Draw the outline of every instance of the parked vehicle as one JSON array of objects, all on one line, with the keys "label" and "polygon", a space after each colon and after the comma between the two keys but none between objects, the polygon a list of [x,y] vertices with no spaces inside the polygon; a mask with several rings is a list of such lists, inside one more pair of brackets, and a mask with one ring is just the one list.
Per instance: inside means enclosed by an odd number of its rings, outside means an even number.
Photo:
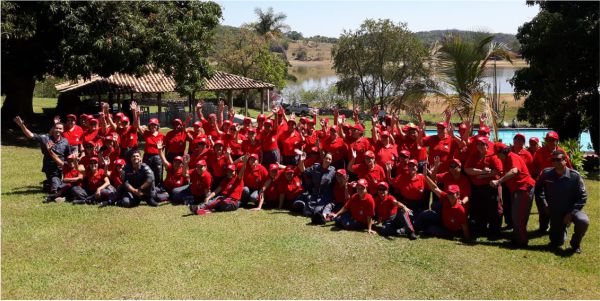
[{"label": "parked vehicle", "polygon": [[292,104],[288,106],[284,106],[285,111],[288,115],[292,113],[294,113],[299,116],[308,116],[312,108],[309,107],[308,104]]}]

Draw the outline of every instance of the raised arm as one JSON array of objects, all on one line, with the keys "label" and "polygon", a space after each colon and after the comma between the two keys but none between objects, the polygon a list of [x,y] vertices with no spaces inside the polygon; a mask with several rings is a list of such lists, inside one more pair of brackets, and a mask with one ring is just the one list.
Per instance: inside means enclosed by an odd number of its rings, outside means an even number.
[{"label": "raised arm", "polygon": [[169,166],[171,164],[167,159],[164,153],[163,143],[162,140],[158,140],[160,141],[157,141],[157,147],[159,151],[159,155],[161,159],[161,160],[165,166]]},{"label": "raised arm", "polygon": [[436,194],[436,196],[440,197],[442,191],[441,191],[437,185],[428,175],[424,175],[425,177],[425,179],[430,189],[430,190]]},{"label": "raised arm", "polygon": [[299,171],[303,173],[305,171],[305,167],[304,162],[306,158],[306,154],[307,153],[303,152],[302,153],[300,156],[299,164],[298,165]]},{"label": "raised arm", "polygon": [[21,129],[24,134],[28,139],[32,139],[34,136],[34,135],[25,125],[22,119],[18,116],[17,115],[14,119],[14,121]]}]

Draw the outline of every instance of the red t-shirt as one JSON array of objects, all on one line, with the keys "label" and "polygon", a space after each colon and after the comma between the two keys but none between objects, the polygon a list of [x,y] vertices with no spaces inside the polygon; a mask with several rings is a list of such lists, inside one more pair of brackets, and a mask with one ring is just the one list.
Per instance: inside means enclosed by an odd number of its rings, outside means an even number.
[{"label": "red t-shirt", "polygon": [[294,176],[290,181],[284,175],[279,178],[277,190],[281,194],[282,192],[285,196],[285,201],[290,202],[297,198],[300,194],[304,192],[300,178],[298,176]]},{"label": "red t-shirt", "polygon": [[287,156],[295,156],[295,149],[300,149],[302,144],[302,140],[301,135],[296,130],[291,133],[287,132],[282,133],[279,137],[279,144],[281,147],[282,155]]},{"label": "red t-shirt", "polygon": [[219,186],[221,188],[220,195],[223,196],[232,198],[236,200],[240,200],[241,198],[244,186],[244,183],[242,178],[238,176],[235,176],[231,178],[224,178],[221,182]]},{"label": "red t-shirt", "polygon": [[165,147],[168,153],[173,154],[183,154],[185,150],[186,146],[187,135],[184,130],[179,131],[175,130],[171,130],[166,134],[164,142]]},{"label": "red t-shirt", "polygon": [[242,142],[242,152],[245,154],[260,154],[260,153],[262,149],[262,145],[261,141],[255,138],[254,141],[247,140],[247,139]]},{"label": "red t-shirt", "polygon": [[164,135],[160,132],[155,136],[149,131],[145,131],[143,134],[146,143],[145,144],[144,153],[150,155],[157,155],[159,154],[159,150],[157,147],[157,143],[160,141],[164,141]]},{"label": "red t-shirt", "polygon": [[526,190],[531,187],[535,185],[535,181],[529,174],[528,168],[522,158],[517,154],[510,152],[507,157],[502,163],[504,170],[504,175],[510,170],[516,167],[518,171],[517,175],[505,182],[511,192],[519,190]]},{"label": "red t-shirt", "polygon": [[436,135],[432,135],[423,138],[423,145],[430,148],[429,149],[428,164],[433,167],[435,157],[439,156],[441,163],[438,171],[443,172],[448,171],[450,163],[454,149],[458,148],[458,144],[454,142],[452,137],[447,134],[445,138],[441,139]]},{"label": "red t-shirt", "polygon": [[243,141],[244,137],[243,136],[238,134],[237,140],[233,135],[227,134],[223,136],[223,138],[224,146],[227,147],[231,148],[232,152],[230,154],[239,156],[243,155],[242,146]]},{"label": "red t-shirt", "polygon": [[282,176],[279,176],[283,173],[278,171],[278,175],[274,177],[276,178],[271,179],[271,183],[270,183],[269,187],[266,188],[264,192],[264,202],[267,203],[274,205],[274,204],[278,204],[279,200],[279,197],[280,193],[278,189],[278,184],[281,180]]},{"label": "red t-shirt", "polygon": [[190,142],[188,150],[188,153],[192,153],[198,147],[198,143],[202,138],[206,138],[207,139],[207,143],[210,143],[210,140],[208,140],[208,136],[202,133],[194,133],[193,131],[189,131],[189,133],[191,133],[193,138],[190,140],[189,136],[187,139]]},{"label": "red t-shirt", "polygon": [[87,172],[84,177],[84,188],[88,191],[95,192],[98,188],[104,184],[104,178],[108,176],[106,174],[104,170],[105,169],[98,169],[96,173],[92,175],[90,172]]},{"label": "red t-shirt", "polygon": [[[553,150],[550,150],[546,147],[542,147],[538,149],[533,157],[533,165],[535,169],[532,174],[537,178],[544,169],[549,167],[553,167],[551,159]],[[567,162],[567,167],[573,169],[570,159],[565,151],[561,148],[557,146],[557,150],[563,152],[564,155]]]},{"label": "red t-shirt", "polygon": [[440,196],[440,200],[442,205],[442,220],[444,227],[450,231],[455,232],[461,230],[463,225],[467,223],[467,214],[465,208],[457,201],[454,206],[451,205],[446,192],[442,192]]},{"label": "red t-shirt", "polygon": [[205,134],[212,136],[213,140],[215,140],[219,137],[219,133],[216,127],[206,119],[204,118],[202,119],[201,120],[202,126],[204,130]]},{"label": "red t-shirt", "polygon": [[105,147],[101,152],[102,156],[106,158],[107,157],[108,157],[110,162],[108,166],[104,166],[104,162],[100,162],[102,167],[103,166],[107,168],[108,170],[112,170],[115,160],[119,159],[120,150],[116,148],[110,147]]},{"label": "red t-shirt", "polygon": [[113,186],[117,188],[118,187],[123,184],[123,180],[120,172],[113,169],[110,174],[109,176],[109,180]]},{"label": "red t-shirt", "polygon": [[362,163],[360,164],[354,164],[352,167],[355,174],[360,178],[364,178],[368,183],[368,191],[371,195],[377,193],[378,186],[379,182],[385,181],[386,177],[385,172],[381,166],[375,164],[373,169],[370,171],[366,163]]},{"label": "red t-shirt", "polygon": [[[356,156],[355,162],[364,162],[365,158],[365,154],[367,150],[372,150],[373,148],[370,143],[368,138],[364,137],[360,137],[359,139],[355,140],[349,144],[348,149],[352,148],[352,149],[356,150]],[[349,154],[350,156],[350,152],[348,152]],[[347,159],[350,160],[350,158]]]},{"label": "red t-shirt", "polygon": [[314,130],[311,134],[304,135],[305,143],[304,148],[305,150],[309,150],[313,147],[317,146],[317,138],[318,140],[317,134]]},{"label": "red t-shirt", "polygon": [[81,144],[82,142],[83,131],[81,127],[77,125],[75,125],[69,130],[65,129],[63,133],[63,137],[68,140],[69,144],[69,145],[74,146]]},{"label": "red t-shirt", "polygon": [[520,152],[515,152],[514,147],[510,149],[515,153],[517,154],[522,158],[526,165],[531,176],[531,172],[534,168],[533,163],[533,158],[529,151],[524,148],[519,151]]},{"label": "red t-shirt", "polygon": [[96,143],[99,137],[98,136],[99,131],[97,129],[95,130],[88,131],[83,133],[82,139],[82,143],[89,142],[93,142],[94,144],[98,144]]},{"label": "red t-shirt", "polygon": [[[333,187],[334,199],[335,204],[346,204],[346,203],[349,199],[350,198],[346,198],[345,190],[343,186],[342,186],[336,181]],[[349,183],[345,186],[348,186],[348,190],[351,196],[353,192],[351,186]]]},{"label": "red t-shirt", "polygon": [[137,130],[136,128],[132,126],[128,126],[128,127],[122,130],[117,130],[118,135],[119,133],[120,147],[123,148],[133,148],[137,147],[138,143],[138,139]]},{"label": "red t-shirt", "polygon": [[375,214],[375,203],[373,198],[370,194],[366,193],[364,199],[361,200],[358,193],[355,193],[350,199],[344,206],[350,213],[353,218],[358,222],[367,225],[368,219],[369,217],[373,217]]},{"label": "red t-shirt", "polygon": [[[500,172],[503,170],[501,161],[497,157],[496,155],[487,155],[482,158],[478,155],[476,155],[468,158],[464,168],[473,168],[482,169],[486,167]],[[476,176],[469,175],[470,178],[473,185],[489,185],[490,180],[497,180],[499,176],[480,178]]]},{"label": "red t-shirt", "polygon": [[[78,169],[76,168],[71,167],[69,164],[64,164],[62,168],[63,175],[63,179],[66,178],[74,178],[79,177],[81,173],[80,173]],[[69,183],[73,186],[81,186],[81,181],[76,181],[78,182]]]},{"label": "red t-shirt", "polygon": [[392,162],[392,165],[398,158],[398,153],[396,145],[391,143],[385,146],[383,144],[380,140],[375,145],[375,159],[377,164],[384,167],[387,162]]},{"label": "red t-shirt", "polygon": [[454,178],[450,172],[444,172],[446,173],[436,174],[436,182],[441,183],[446,189],[450,185],[455,185],[459,186],[460,190],[460,199],[467,197],[471,195],[471,185],[469,179],[465,175],[461,174],[458,179]]},{"label": "red t-shirt", "polygon": [[426,185],[425,178],[422,174],[416,174],[414,178],[411,179],[409,174],[402,174],[397,176],[393,179],[391,184],[397,194],[400,194],[405,201],[422,201],[424,198],[424,194]]},{"label": "red t-shirt", "polygon": [[410,158],[419,161],[425,161],[427,158],[427,150],[426,148],[419,145],[416,140],[412,140],[409,138],[405,138],[401,144],[399,144],[397,149],[399,153],[401,150],[405,150],[409,151],[411,155]]},{"label": "red t-shirt", "polygon": [[263,130],[259,136],[259,138],[262,142],[262,151],[272,151],[278,149],[278,142],[277,144],[278,138],[277,133],[274,129],[268,132],[264,131]]},{"label": "red t-shirt", "polygon": [[331,141],[331,136],[321,141],[321,149],[332,154],[332,161],[334,162],[345,159],[347,155],[347,151],[346,146],[342,138],[338,137],[333,141]]},{"label": "red t-shirt", "polygon": [[189,170],[190,178],[190,189],[192,193],[195,197],[206,196],[212,184],[212,176],[208,171],[204,171],[200,174],[195,170]]},{"label": "red t-shirt", "polygon": [[166,166],[167,174],[166,178],[163,183],[167,191],[171,192],[174,188],[180,187],[186,184],[187,184],[187,179],[183,174],[183,167],[181,166],[176,170],[174,169],[174,165],[170,163],[169,162]]},{"label": "red t-shirt", "polygon": [[380,221],[383,222],[387,221],[391,217],[397,214],[398,208],[396,205],[396,198],[389,194],[383,199],[378,195],[376,195],[375,198],[376,214]]},{"label": "red t-shirt", "polygon": [[214,150],[210,150],[206,156],[207,160],[207,165],[208,169],[214,177],[221,177],[225,176],[225,169],[228,164],[228,159],[225,153],[218,155]]},{"label": "red t-shirt", "polygon": [[262,188],[269,176],[268,172],[264,166],[257,164],[255,166],[251,166],[248,164],[245,169],[243,178],[245,185],[254,190]]}]

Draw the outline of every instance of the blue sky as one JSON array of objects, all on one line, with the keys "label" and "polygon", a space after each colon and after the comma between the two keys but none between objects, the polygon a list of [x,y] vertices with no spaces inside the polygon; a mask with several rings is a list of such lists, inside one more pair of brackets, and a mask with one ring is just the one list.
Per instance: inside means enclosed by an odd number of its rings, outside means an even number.
[{"label": "blue sky", "polygon": [[216,0],[223,8],[223,20],[221,24],[237,26],[257,20],[253,10],[257,7],[265,9],[272,6],[276,12],[284,12],[287,16],[286,23],[294,30],[302,32],[304,36],[322,35],[332,37],[337,37],[346,29],[356,30],[365,18],[379,19],[388,18],[396,22],[406,22],[411,32],[440,29],[483,30],[494,33],[498,32],[515,34],[519,26],[533,18],[538,13],[538,6],[526,6],[524,1],[507,0],[503,1],[354,1],[245,1]]}]

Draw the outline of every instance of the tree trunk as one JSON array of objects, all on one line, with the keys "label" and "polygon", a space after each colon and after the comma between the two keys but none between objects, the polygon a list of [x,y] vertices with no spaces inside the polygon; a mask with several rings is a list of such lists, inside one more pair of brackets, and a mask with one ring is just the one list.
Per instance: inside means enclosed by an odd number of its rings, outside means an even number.
[{"label": "tree trunk", "polygon": [[35,86],[35,80],[33,76],[30,77],[26,76],[12,76],[3,74],[4,77],[3,82],[3,86],[6,97],[1,110],[2,119],[4,124],[11,124],[14,117],[18,115],[25,119],[30,119],[33,115],[33,94]]}]

